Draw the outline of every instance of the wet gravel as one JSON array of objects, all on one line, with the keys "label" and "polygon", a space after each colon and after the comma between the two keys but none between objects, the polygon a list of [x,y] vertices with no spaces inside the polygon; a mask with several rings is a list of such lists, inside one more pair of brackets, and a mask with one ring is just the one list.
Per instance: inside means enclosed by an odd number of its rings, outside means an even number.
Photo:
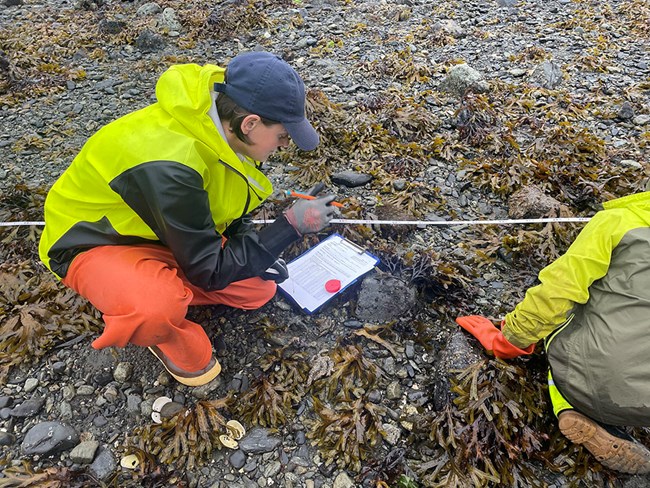
[{"label": "wet gravel", "polygon": [[[609,9],[585,1],[551,0],[546,2],[501,0],[476,2],[307,0],[270,3],[265,11],[272,24],[226,39],[205,37],[182,43],[191,26],[181,4],[132,1],[6,1],[0,8],[0,61],[0,80],[27,74],[20,57],[30,55],[9,42],[13,28],[33,21],[48,25],[54,51],[66,11],[94,21],[85,28],[115,37],[127,27],[138,33],[130,44],[107,42],[100,56],[93,45],[81,46],[62,56],[67,64],[86,73],[58,84],[64,88],[14,101],[6,98],[0,108],[0,190],[6,191],[19,182],[47,188],[61,173],[89,135],[111,120],[154,101],[154,80],[172,62],[223,62],[242,50],[261,49],[279,52],[299,71],[309,88],[322,90],[330,100],[352,109],[379,91],[404,88],[404,82],[391,71],[370,73],[361,67],[403,50],[431,70],[431,74],[408,89],[448,94],[432,108],[442,122],[440,130],[452,130],[459,94],[469,87],[490,92],[498,82],[562,88],[577,100],[587,96],[598,85],[606,96],[603,108],[617,116],[598,119],[588,116],[581,122],[613,147],[627,151],[615,164],[638,170],[639,180],[648,177],[648,148],[636,145],[640,134],[650,131],[650,91],[629,101],[628,90],[650,80],[650,43],[647,35],[625,28],[629,19],[620,15],[621,1],[604,2]],[[508,311],[534,281],[538,269],[516,269],[504,258],[477,272],[468,272],[472,305],[452,300],[444,289],[426,287],[412,276],[392,276],[388,264],[339,296],[316,315],[305,315],[280,294],[260,310],[245,312],[209,307],[192,309],[190,314],[210,331],[223,371],[218,380],[194,390],[174,383],[154,357],[139,348],[96,351],[89,346],[93,338],[86,335],[55,347],[40,362],[15,368],[0,392],[0,447],[11,465],[27,458],[34,468],[64,467],[91,472],[97,486],[123,471],[119,486],[129,486],[128,471],[120,467],[122,448],[135,428],[151,422],[152,403],[162,395],[188,407],[202,399],[244,394],[262,373],[260,358],[284,346],[302,352],[311,366],[340,343],[357,343],[383,374],[367,398],[385,410],[382,420],[385,433],[371,456],[380,460],[403,448],[407,464],[427,458],[410,444],[410,430],[403,418],[414,410],[435,411],[448,401],[449,393],[432,387],[444,383],[449,368],[459,368],[481,357],[481,351],[458,330],[449,317],[472,310],[498,316]],[[314,417],[313,401],[305,395],[287,422],[275,430],[251,424],[237,450],[216,450],[209,461],[199,468],[182,472],[182,483],[194,487],[352,487],[364,484],[358,471],[325,464],[322,454],[307,436]],[[419,182],[443,194],[447,207],[428,214],[425,219],[507,219],[510,208],[501,196],[477,190],[456,163],[432,158]],[[394,240],[397,254],[434,252],[462,268],[471,253],[460,243],[476,238],[476,229],[460,225],[402,229],[375,228],[376,234]],[[356,197],[373,215],[379,202],[370,175],[351,167],[339,167],[330,187],[340,198]],[[400,332],[383,344],[354,334],[363,327],[388,325]],[[277,189],[293,186],[285,164],[273,159],[266,168]],[[454,81],[447,68],[452,60],[463,60],[472,69]],[[586,70],[576,61],[590,55],[606,59],[600,70]],[[644,477],[617,477],[611,482],[617,486],[650,486]],[[430,342],[423,345],[415,333],[417,323],[426,323]],[[214,4],[213,17],[239,4],[236,0]],[[574,20],[593,8],[593,30]],[[594,51],[600,35],[610,39],[607,54]],[[546,60],[519,56],[540,48],[550,55]],[[568,480],[548,473],[547,484],[561,486]],[[433,46],[431,38],[442,34],[451,41]],[[397,180],[392,183],[397,190],[408,182]]]}]

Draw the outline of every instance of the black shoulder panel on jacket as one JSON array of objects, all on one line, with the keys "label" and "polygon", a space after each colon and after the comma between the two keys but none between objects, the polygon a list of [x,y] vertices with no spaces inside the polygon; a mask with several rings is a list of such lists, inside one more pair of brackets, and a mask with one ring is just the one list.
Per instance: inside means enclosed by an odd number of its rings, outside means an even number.
[{"label": "black shoulder panel on jacket", "polygon": [[216,230],[210,207],[209,195],[203,187],[203,180],[198,172],[180,163],[171,161],[152,161],[134,167],[115,178],[110,185],[153,231],[164,245],[171,249],[179,265],[191,283],[206,290],[222,289],[232,282],[260,275],[277,257],[264,246],[255,232],[231,236],[223,247],[222,237]]}]

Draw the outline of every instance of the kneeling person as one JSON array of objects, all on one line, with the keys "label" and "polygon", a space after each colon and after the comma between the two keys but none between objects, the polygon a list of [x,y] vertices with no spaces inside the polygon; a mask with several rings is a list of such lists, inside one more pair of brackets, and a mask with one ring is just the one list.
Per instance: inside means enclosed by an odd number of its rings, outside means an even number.
[{"label": "kneeling person", "polygon": [[226,67],[189,64],[172,66],[159,79],[156,86],[157,102],[109,123],[90,138],[70,166],[52,187],[45,202],[45,226],[39,249],[42,261],[65,285],[77,291],[102,312],[106,328],[92,344],[95,349],[132,344],[149,348],[179,382],[195,387],[216,378],[221,369],[203,327],[185,318],[189,305],[222,304],[243,309],[255,309],[266,303],[276,293],[276,285],[289,275],[280,253],[304,233],[317,232],[327,226],[337,210],[329,204],[334,196],[298,201],[281,216],[258,232],[252,227],[249,214],[272,193],[273,187],[261,170],[261,163],[277,150],[288,146],[291,140],[303,150],[312,150],[319,144],[319,137],[305,116],[305,85],[292,67],[272,53],[254,52],[236,55]]}]

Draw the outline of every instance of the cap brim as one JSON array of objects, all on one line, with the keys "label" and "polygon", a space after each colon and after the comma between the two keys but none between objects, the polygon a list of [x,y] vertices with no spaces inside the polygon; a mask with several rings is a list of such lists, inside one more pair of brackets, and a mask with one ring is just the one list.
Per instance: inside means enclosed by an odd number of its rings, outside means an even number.
[{"label": "cap brim", "polygon": [[306,118],[299,122],[291,123],[284,122],[283,125],[296,145],[302,150],[306,151],[310,151],[314,149],[318,146],[320,139],[318,134]]}]

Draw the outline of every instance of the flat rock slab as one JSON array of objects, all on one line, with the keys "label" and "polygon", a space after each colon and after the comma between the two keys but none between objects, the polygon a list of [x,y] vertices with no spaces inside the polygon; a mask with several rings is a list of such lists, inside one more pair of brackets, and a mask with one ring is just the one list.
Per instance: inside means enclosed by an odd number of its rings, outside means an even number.
[{"label": "flat rock slab", "polygon": [[248,454],[257,454],[271,452],[280,445],[281,439],[276,437],[271,437],[268,430],[263,428],[255,428],[248,433],[239,443],[239,448],[244,452]]},{"label": "flat rock slab", "polygon": [[54,421],[49,422],[43,422],[36,425],[27,432],[21,446],[23,453],[27,455],[36,454],[45,455],[45,456],[64,451],[76,445],[79,441],[79,436],[73,427]]},{"label": "flat rock slab", "polygon": [[372,180],[372,176],[367,174],[352,172],[354,171],[344,171],[335,174],[331,176],[331,180],[336,184],[345,186],[350,187],[355,187],[362,186]]}]

